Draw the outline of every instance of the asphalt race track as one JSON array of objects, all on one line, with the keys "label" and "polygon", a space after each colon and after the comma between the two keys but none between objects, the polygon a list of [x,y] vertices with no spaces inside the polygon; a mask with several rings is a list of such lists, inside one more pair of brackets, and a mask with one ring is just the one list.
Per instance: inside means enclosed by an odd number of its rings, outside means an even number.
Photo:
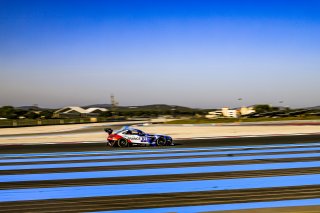
[{"label": "asphalt race track", "polygon": [[1,146],[0,155],[0,212],[131,212],[271,212],[320,212],[320,135],[311,135],[309,136],[298,136],[251,138],[217,139],[209,139],[182,141],[177,141],[177,146],[171,147],[150,147],[121,149],[107,148],[103,143],[89,143],[85,144],[22,146]]}]

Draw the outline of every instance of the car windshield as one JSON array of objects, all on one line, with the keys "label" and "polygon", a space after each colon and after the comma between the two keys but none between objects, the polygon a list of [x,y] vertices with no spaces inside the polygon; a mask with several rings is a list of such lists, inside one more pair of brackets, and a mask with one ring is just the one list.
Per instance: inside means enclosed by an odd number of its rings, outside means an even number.
[{"label": "car windshield", "polygon": [[114,134],[119,134],[126,130],[131,130],[132,133],[138,135],[144,135],[146,134],[142,131],[137,129],[126,127],[122,128],[118,130],[115,130]]},{"label": "car windshield", "polygon": [[135,130],[132,131],[133,134],[138,135],[145,135],[145,133],[143,131],[135,129]]}]

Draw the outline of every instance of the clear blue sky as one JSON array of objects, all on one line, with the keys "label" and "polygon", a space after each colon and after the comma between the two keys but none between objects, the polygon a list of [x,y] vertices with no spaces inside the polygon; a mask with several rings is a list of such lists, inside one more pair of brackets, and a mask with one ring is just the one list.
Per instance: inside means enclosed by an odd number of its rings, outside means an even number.
[{"label": "clear blue sky", "polygon": [[277,105],[283,100],[282,106],[299,107],[320,105],[320,1],[242,0],[204,0],[186,1],[174,0],[144,1],[140,0],[70,1],[31,1],[0,0],[0,105],[26,105],[37,104],[48,107],[58,107],[68,105],[84,105],[96,103],[110,103],[109,96],[113,92],[121,105],[138,105],[159,103],[208,108],[266,103]]}]

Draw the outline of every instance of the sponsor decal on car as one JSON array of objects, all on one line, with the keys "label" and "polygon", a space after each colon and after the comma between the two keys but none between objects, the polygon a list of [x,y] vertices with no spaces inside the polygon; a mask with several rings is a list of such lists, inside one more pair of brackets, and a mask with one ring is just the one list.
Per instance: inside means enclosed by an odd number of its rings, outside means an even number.
[{"label": "sponsor decal on car", "polygon": [[140,140],[141,138],[137,136],[126,136],[125,138],[129,140]]}]

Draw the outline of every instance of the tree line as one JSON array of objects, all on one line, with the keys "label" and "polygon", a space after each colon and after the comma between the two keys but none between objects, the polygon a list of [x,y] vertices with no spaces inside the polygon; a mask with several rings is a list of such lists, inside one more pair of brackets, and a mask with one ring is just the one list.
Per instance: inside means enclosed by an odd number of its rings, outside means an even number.
[{"label": "tree line", "polygon": [[40,111],[34,110],[28,110],[18,109],[11,106],[2,106],[4,107],[0,107],[0,118],[14,119],[25,118],[31,119],[46,118],[46,119],[51,118],[53,114],[53,110],[44,110]]},{"label": "tree line", "polygon": [[[175,117],[176,116],[186,116],[205,115],[210,110],[202,110],[198,109],[190,110],[183,110],[177,109],[173,110],[145,109],[141,109],[134,110],[130,109],[115,109],[108,111],[99,113],[99,117],[111,117],[115,116],[134,117],[154,117],[168,115]],[[55,110],[42,110],[32,109],[28,110],[16,108],[12,106],[2,106],[0,109],[0,118],[15,119],[23,118],[34,119],[51,119]]]}]

